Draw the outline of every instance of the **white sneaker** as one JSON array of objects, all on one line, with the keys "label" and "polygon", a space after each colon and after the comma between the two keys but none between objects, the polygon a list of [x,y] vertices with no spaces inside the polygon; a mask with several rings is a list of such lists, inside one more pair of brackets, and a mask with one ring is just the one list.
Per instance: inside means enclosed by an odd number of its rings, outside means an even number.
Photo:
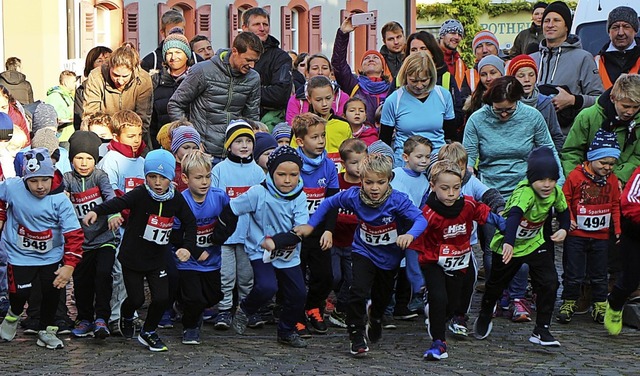
[{"label": "white sneaker", "polygon": [[6,341],[10,341],[13,340],[16,334],[19,321],[19,315],[14,315],[10,309],[9,309],[4,319],[0,325],[0,338]]},{"label": "white sneaker", "polygon": [[38,335],[37,345],[41,347],[45,347],[48,349],[62,349],[64,346],[63,342],[56,336],[59,327],[52,326],[48,326],[45,330],[39,330]]}]

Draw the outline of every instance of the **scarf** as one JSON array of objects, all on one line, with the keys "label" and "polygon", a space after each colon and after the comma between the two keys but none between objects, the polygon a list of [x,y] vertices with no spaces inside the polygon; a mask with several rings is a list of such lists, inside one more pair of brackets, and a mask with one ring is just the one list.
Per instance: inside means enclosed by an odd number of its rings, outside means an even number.
[{"label": "scarf", "polygon": [[532,107],[537,108],[537,105],[539,92],[538,88],[534,86],[534,88],[532,92],[528,98],[523,96],[520,100],[520,102],[521,102]]},{"label": "scarf", "polygon": [[299,196],[303,189],[303,182],[300,177],[298,184],[291,192],[287,193],[283,193],[276,187],[271,175],[267,174],[265,181],[261,183],[267,190],[271,195],[277,198],[281,198],[289,201],[294,199]]},{"label": "scarf", "polygon": [[451,50],[447,48],[443,48],[445,49],[442,49],[444,54],[444,60],[450,74],[454,75],[455,73],[456,66],[455,62],[459,57],[459,53],[455,50]]},{"label": "scarf", "polygon": [[145,181],[144,185],[149,195],[156,201],[160,202],[164,202],[170,200],[174,197],[175,189],[173,184],[169,184],[169,189],[163,194],[157,194],[154,190],[150,188],[146,182]]},{"label": "scarf", "polygon": [[598,186],[600,187],[604,187],[607,183],[607,179],[609,175],[605,176],[598,176],[588,171],[587,167],[586,167],[585,163],[582,163],[581,167],[584,175],[591,180]]},{"label": "scarf", "polygon": [[303,162],[302,171],[306,173],[312,173],[320,167],[326,157],[327,153],[325,149],[322,154],[317,157],[313,158],[308,157],[299,146],[297,150]]},{"label": "scarf", "polygon": [[386,94],[389,90],[390,84],[380,78],[372,77],[372,78],[362,75],[358,75],[358,82],[361,89],[367,94],[378,96],[379,95]]},{"label": "scarf", "polygon": [[459,216],[464,206],[465,202],[462,196],[458,199],[455,202],[452,206],[447,206],[437,199],[435,192],[431,192],[428,197],[426,204],[438,214],[446,218],[455,218]]},{"label": "scarf", "polygon": [[393,189],[392,188],[390,184],[389,187],[385,193],[384,193],[380,199],[376,200],[371,199],[365,192],[362,188],[360,189],[359,196],[362,202],[366,205],[372,208],[377,208],[381,206],[389,197],[391,194]]}]

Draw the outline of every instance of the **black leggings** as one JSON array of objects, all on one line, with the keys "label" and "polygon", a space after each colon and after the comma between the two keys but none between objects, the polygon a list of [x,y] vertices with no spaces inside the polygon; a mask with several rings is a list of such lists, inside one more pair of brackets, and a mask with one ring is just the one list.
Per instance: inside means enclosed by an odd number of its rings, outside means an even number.
[{"label": "black leggings", "polygon": [[132,319],[135,311],[143,305],[145,301],[144,288],[144,280],[146,277],[151,295],[151,299],[143,329],[146,332],[155,331],[158,325],[164,311],[169,306],[169,288],[168,275],[165,268],[160,268],[146,272],[132,270],[123,265],[122,270],[127,296],[121,307],[121,317],[127,319]]},{"label": "black leggings", "polygon": [[38,266],[22,266],[8,265],[9,295],[11,310],[14,314],[19,315],[23,312],[24,306],[31,294],[34,281],[38,281],[41,292],[40,309],[40,318],[39,329],[44,330],[48,326],[54,325],[56,311],[60,297],[60,293],[65,290],[53,287],[53,282],[57,276],[54,273],[58,270],[60,263],[53,264]]}]

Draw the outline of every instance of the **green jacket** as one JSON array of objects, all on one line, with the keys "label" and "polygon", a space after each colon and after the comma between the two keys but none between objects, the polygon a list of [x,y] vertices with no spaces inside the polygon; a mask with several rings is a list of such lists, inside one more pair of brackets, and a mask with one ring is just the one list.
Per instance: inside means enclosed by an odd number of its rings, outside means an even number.
[{"label": "green jacket", "polygon": [[53,106],[55,109],[58,116],[58,120],[62,122],[72,122],[73,118],[74,100],[73,94],[69,90],[64,87],[60,86],[56,86],[51,88],[47,91],[47,97],[45,102]]},{"label": "green jacket", "polygon": [[[606,118],[603,107],[597,103],[582,110],[576,117],[565,141],[561,155],[561,159],[563,170],[566,176],[579,164],[586,160],[586,154],[591,143],[594,138],[596,133],[601,127]],[[633,131],[636,136],[636,141],[628,145],[625,145],[627,137],[627,128],[621,126],[614,129],[619,144],[621,148],[621,155],[613,171],[620,181],[626,184],[636,167],[640,166],[640,112],[635,117],[636,126]]]}]

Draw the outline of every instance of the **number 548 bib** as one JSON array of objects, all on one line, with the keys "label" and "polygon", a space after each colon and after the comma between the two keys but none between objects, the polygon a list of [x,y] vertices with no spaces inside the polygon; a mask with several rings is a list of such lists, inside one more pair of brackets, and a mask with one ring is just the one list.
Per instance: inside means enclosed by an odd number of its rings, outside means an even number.
[{"label": "number 548 bib", "polygon": [[153,242],[160,245],[165,245],[169,243],[169,239],[171,232],[173,224],[173,217],[162,217],[153,214],[148,217],[148,222],[144,230],[143,239]]},{"label": "number 548 bib", "polygon": [[18,225],[18,229],[17,246],[23,250],[34,251],[40,253],[45,253],[49,251],[53,248],[53,237],[52,230],[48,229],[40,232],[32,231],[21,225]]}]

